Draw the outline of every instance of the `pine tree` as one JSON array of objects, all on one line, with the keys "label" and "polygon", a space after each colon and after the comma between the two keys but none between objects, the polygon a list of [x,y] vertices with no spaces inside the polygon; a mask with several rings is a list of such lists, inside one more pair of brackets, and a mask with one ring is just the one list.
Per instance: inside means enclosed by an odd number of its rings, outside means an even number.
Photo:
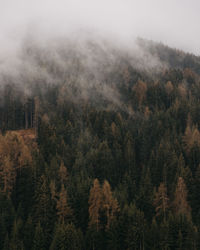
[{"label": "pine tree", "polygon": [[99,230],[100,218],[100,211],[102,204],[102,194],[100,185],[98,179],[95,179],[93,183],[93,186],[90,191],[89,202],[89,218],[90,216],[89,225],[90,227],[94,225],[97,231]]},{"label": "pine tree", "polygon": [[60,223],[62,224],[57,224],[55,230],[53,240],[50,247],[50,250],[81,250],[82,248],[82,235],[80,231],[75,228],[74,224],[68,224]]},{"label": "pine tree", "polygon": [[23,237],[24,241],[23,239],[25,249],[31,249],[33,242],[34,228],[32,218],[33,217],[29,216],[25,224],[23,232]]},{"label": "pine tree", "polygon": [[143,171],[142,177],[141,177],[139,193],[137,197],[137,201],[136,203],[138,208],[142,211],[143,211],[146,216],[148,216],[149,221],[151,220],[153,213],[153,188],[151,180],[150,169],[148,168],[145,174],[145,168]]},{"label": "pine tree", "polygon": [[145,99],[146,97],[147,88],[147,84],[144,82],[140,80],[139,80],[135,86],[134,84],[133,91],[135,94],[138,101],[138,103],[140,106]]},{"label": "pine tree", "polygon": [[44,175],[42,175],[37,185],[35,193],[35,204],[33,216],[33,220],[34,224],[39,223],[40,223],[42,229],[44,234],[45,242],[46,243],[45,247],[48,247],[48,244],[50,244],[50,240],[54,225],[56,219],[56,215],[54,209],[54,203],[56,203],[52,201],[51,196],[48,180]]},{"label": "pine tree", "polygon": [[99,230],[100,226],[104,228],[109,229],[110,226],[116,215],[119,210],[118,204],[117,200],[113,197],[111,189],[109,182],[105,180],[102,189],[100,186],[98,179],[95,179],[93,185],[93,186],[90,191],[89,204],[89,212],[90,220],[89,224],[90,226],[95,225],[97,231]]},{"label": "pine tree", "polygon": [[8,233],[7,233],[5,238],[4,241],[3,248],[1,249],[6,250],[10,249],[10,243],[8,235]]},{"label": "pine tree", "polygon": [[2,180],[3,192],[5,193],[10,197],[13,187],[15,183],[16,177],[16,171],[14,167],[13,163],[10,159],[9,154],[8,156],[4,158],[3,168],[0,177],[1,175]]},{"label": "pine tree", "polygon": [[12,250],[23,250],[24,248],[23,241],[21,240],[22,228],[22,220],[20,219],[16,220],[15,219],[11,234],[10,242],[9,247],[10,245],[9,249]]},{"label": "pine tree", "polygon": [[166,214],[167,210],[169,207],[169,200],[167,196],[167,190],[164,184],[165,183],[161,183],[159,187],[157,192],[156,192],[154,200],[154,204],[156,212],[156,216],[159,216],[163,214],[164,218],[164,221],[166,221]]},{"label": "pine tree", "polygon": [[189,220],[191,217],[191,208],[188,203],[187,200],[187,188],[184,181],[182,177],[179,177],[178,180],[176,189],[175,194],[174,201],[174,205],[175,213],[178,215],[183,215],[187,217]]},{"label": "pine tree", "polygon": [[193,125],[192,126],[191,118],[188,118],[187,125],[183,138],[182,138],[184,145],[185,150],[188,156],[191,151],[193,147],[197,146],[199,149],[200,145],[200,134],[197,126]]},{"label": "pine tree", "polygon": [[96,153],[95,160],[95,174],[99,179],[102,183],[104,179],[107,179],[112,180],[113,178],[114,173],[115,169],[113,156],[109,146],[107,140],[106,140],[101,143],[100,143]]},{"label": "pine tree", "polygon": [[196,234],[196,228],[192,222],[190,218],[186,217],[186,215],[182,214],[178,214],[180,215],[170,215],[169,218],[168,222],[169,226],[169,233],[168,231],[169,237],[169,246],[174,249],[178,249],[185,250],[192,249],[196,250],[196,241],[197,241]]},{"label": "pine tree", "polygon": [[46,224],[50,218],[50,214],[49,213],[51,209],[51,205],[50,192],[48,185],[47,178],[43,175],[42,175],[39,180],[35,195],[36,203],[35,201],[36,206],[35,213],[37,221],[41,221],[40,222],[42,226],[46,225]]},{"label": "pine tree", "polygon": [[123,249],[140,249],[140,250],[144,249],[145,233],[145,225],[146,223],[144,217],[144,213],[138,209],[136,208],[135,204],[132,203],[128,206],[127,204],[124,208],[122,212],[122,218],[123,222],[122,227],[122,231],[124,239],[124,245]]},{"label": "pine tree", "polygon": [[147,238],[146,242],[149,247],[149,249],[159,249],[160,239],[160,233],[159,226],[156,221],[155,216],[152,221],[151,227],[149,228],[147,228]]},{"label": "pine tree", "polygon": [[35,230],[35,232],[33,241],[33,245],[32,250],[43,250],[47,249],[45,247],[45,239],[46,241],[43,229],[39,221],[36,227]]},{"label": "pine tree", "polygon": [[165,250],[169,249],[170,242],[169,241],[169,226],[167,221],[163,221],[159,226],[159,248],[162,249],[167,249]]},{"label": "pine tree", "polygon": [[72,219],[72,211],[68,204],[67,197],[67,192],[64,186],[64,184],[62,184],[60,194],[59,192],[59,196],[58,198],[56,207],[57,211],[57,214],[60,222],[61,221],[63,223]]},{"label": "pine tree", "polygon": [[1,214],[0,217],[0,249],[3,249],[4,243],[5,237],[6,239],[7,232],[5,222],[4,214]]},{"label": "pine tree", "polygon": [[34,111],[34,126],[36,137],[37,139],[38,135],[38,131],[39,117],[39,105],[40,105],[38,96],[37,95],[34,99],[35,110]]},{"label": "pine tree", "polygon": [[195,173],[194,179],[193,181],[191,197],[192,197],[191,201],[192,203],[192,212],[194,220],[197,224],[197,226],[198,224],[200,229],[200,201],[199,197],[200,183],[200,165],[199,165]]},{"label": "pine tree", "polygon": [[126,163],[127,163],[128,169],[129,174],[134,173],[135,161],[135,155],[134,142],[132,137],[130,133],[127,133],[126,138],[124,154]]},{"label": "pine tree", "polygon": [[68,176],[67,169],[64,165],[63,161],[62,160],[59,170],[59,175],[61,182],[61,184],[66,184],[67,178]]},{"label": "pine tree", "polygon": [[170,81],[168,81],[165,86],[166,91],[169,96],[172,92],[174,88],[172,82]]},{"label": "pine tree", "polygon": [[67,249],[66,246],[67,248],[66,244],[65,239],[66,238],[65,225],[64,223],[60,223],[62,224],[57,224],[55,230],[52,243],[51,242],[50,250],[63,250]]},{"label": "pine tree", "polygon": [[114,198],[113,197],[111,190],[110,184],[105,180],[103,185],[102,192],[102,202],[103,206],[102,209],[105,210],[106,220],[107,218],[106,228],[109,229],[110,227],[111,222],[113,221],[116,215],[116,214],[119,210],[119,208],[117,200]]},{"label": "pine tree", "polygon": [[30,150],[25,143],[24,139],[18,133],[14,132],[8,132],[4,135],[6,136],[0,135],[0,156],[1,154],[0,161],[0,187],[2,191],[8,195],[8,198],[11,194],[16,181],[17,173],[19,171],[21,171],[21,169],[26,167],[26,166],[31,164],[32,160],[32,158]]}]

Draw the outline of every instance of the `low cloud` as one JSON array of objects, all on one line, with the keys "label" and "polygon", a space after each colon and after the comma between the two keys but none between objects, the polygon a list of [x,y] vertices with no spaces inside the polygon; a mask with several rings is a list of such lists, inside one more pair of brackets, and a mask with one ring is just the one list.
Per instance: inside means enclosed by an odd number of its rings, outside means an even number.
[{"label": "low cloud", "polygon": [[162,42],[170,46],[185,50],[199,55],[200,51],[199,47],[200,41],[199,29],[200,15],[199,17],[200,2],[197,0],[179,0],[175,1],[171,0],[151,0],[153,1],[143,0],[139,1],[133,0],[104,0],[100,1],[96,0],[86,0],[82,1],[78,0],[28,0],[1,0],[0,5],[0,27],[1,31],[0,38],[0,53],[11,50],[13,54],[13,49],[17,47],[26,33],[36,30],[40,30],[41,39],[48,36],[65,35],[78,32],[81,30],[89,30],[101,33],[106,37],[109,36],[117,37],[118,40],[129,43],[133,38],[138,36],[149,39]]},{"label": "low cloud", "polygon": [[6,83],[13,83],[24,88],[27,93],[32,93],[33,86],[41,83],[45,86],[47,84],[56,84],[68,86],[66,96],[76,102],[81,98],[85,99],[93,97],[95,102],[94,92],[102,96],[107,100],[111,100],[115,106],[122,107],[120,96],[115,87],[114,76],[109,85],[105,84],[112,72],[122,72],[129,65],[136,70],[143,71],[148,74],[161,71],[168,66],[156,57],[141,48],[135,40],[138,36],[149,39],[162,42],[170,46],[199,54],[200,36],[197,27],[200,20],[198,11],[200,4],[197,0],[188,1],[184,0],[171,1],[155,0],[150,1],[144,0],[138,1],[132,0],[111,0],[107,1],[87,0],[82,1],[76,0],[39,0],[0,0],[0,85],[2,86]]}]

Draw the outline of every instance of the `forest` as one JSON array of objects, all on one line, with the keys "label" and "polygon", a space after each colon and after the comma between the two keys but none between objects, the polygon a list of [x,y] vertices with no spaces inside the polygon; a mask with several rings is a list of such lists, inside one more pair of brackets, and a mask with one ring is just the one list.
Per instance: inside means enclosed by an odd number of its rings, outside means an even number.
[{"label": "forest", "polygon": [[7,250],[123,250],[175,250],[200,250],[200,73],[200,57],[150,41],[137,39],[137,48],[132,52],[103,41],[85,41],[81,44],[63,40],[41,45],[36,42],[27,40],[21,50],[18,64],[9,69],[0,71],[0,224],[0,249]]}]

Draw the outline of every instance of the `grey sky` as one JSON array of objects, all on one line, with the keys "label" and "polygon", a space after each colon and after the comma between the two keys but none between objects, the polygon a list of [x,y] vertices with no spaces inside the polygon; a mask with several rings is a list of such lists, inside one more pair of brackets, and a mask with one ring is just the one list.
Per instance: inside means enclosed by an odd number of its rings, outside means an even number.
[{"label": "grey sky", "polygon": [[113,36],[116,39],[120,39],[127,42],[137,36],[162,42],[170,46],[182,49],[200,55],[200,14],[200,0],[0,0],[0,53],[13,52],[27,32],[31,32],[35,30],[40,30],[39,34],[43,37],[44,34],[50,36],[71,34],[70,32],[76,33],[80,29],[93,30],[101,33],[107,37]]}]

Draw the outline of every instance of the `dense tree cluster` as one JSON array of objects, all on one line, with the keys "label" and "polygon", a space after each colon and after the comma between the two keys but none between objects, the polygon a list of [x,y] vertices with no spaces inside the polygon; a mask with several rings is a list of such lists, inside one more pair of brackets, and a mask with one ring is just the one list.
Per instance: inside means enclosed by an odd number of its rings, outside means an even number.
[{"label": "dense tree cluster", "polygon": [[[183,66],[165,69],[160,73],[153,76],[135,69],[123,56],[110,71],[105,73],[106,83],[97,83],[86,90],[81,84],[67,79],[55,84],[42,84],[37,78],[38,84],[33,87],[31,94],[8,79],[1,88],[0,123],[1,130],[0,141],[0,249],[36,250],[51,249],[74,249],[100,249],[118,250],[127,249],[167,249],[196,250],[200,248],[200,112],[200,76],[196,67],[184,68]],[[32,128],[34,136],[28,140],[36,140],[37,146],[33,146],[18,132],[22,129]],[[40,61],[41,65],[55,74],[62,74],[53,62]],[[75,60],[74,64],[80,75],[84,73],[78,61]],[[88,81],[95,81],[92,75],[86,77]]]}]

